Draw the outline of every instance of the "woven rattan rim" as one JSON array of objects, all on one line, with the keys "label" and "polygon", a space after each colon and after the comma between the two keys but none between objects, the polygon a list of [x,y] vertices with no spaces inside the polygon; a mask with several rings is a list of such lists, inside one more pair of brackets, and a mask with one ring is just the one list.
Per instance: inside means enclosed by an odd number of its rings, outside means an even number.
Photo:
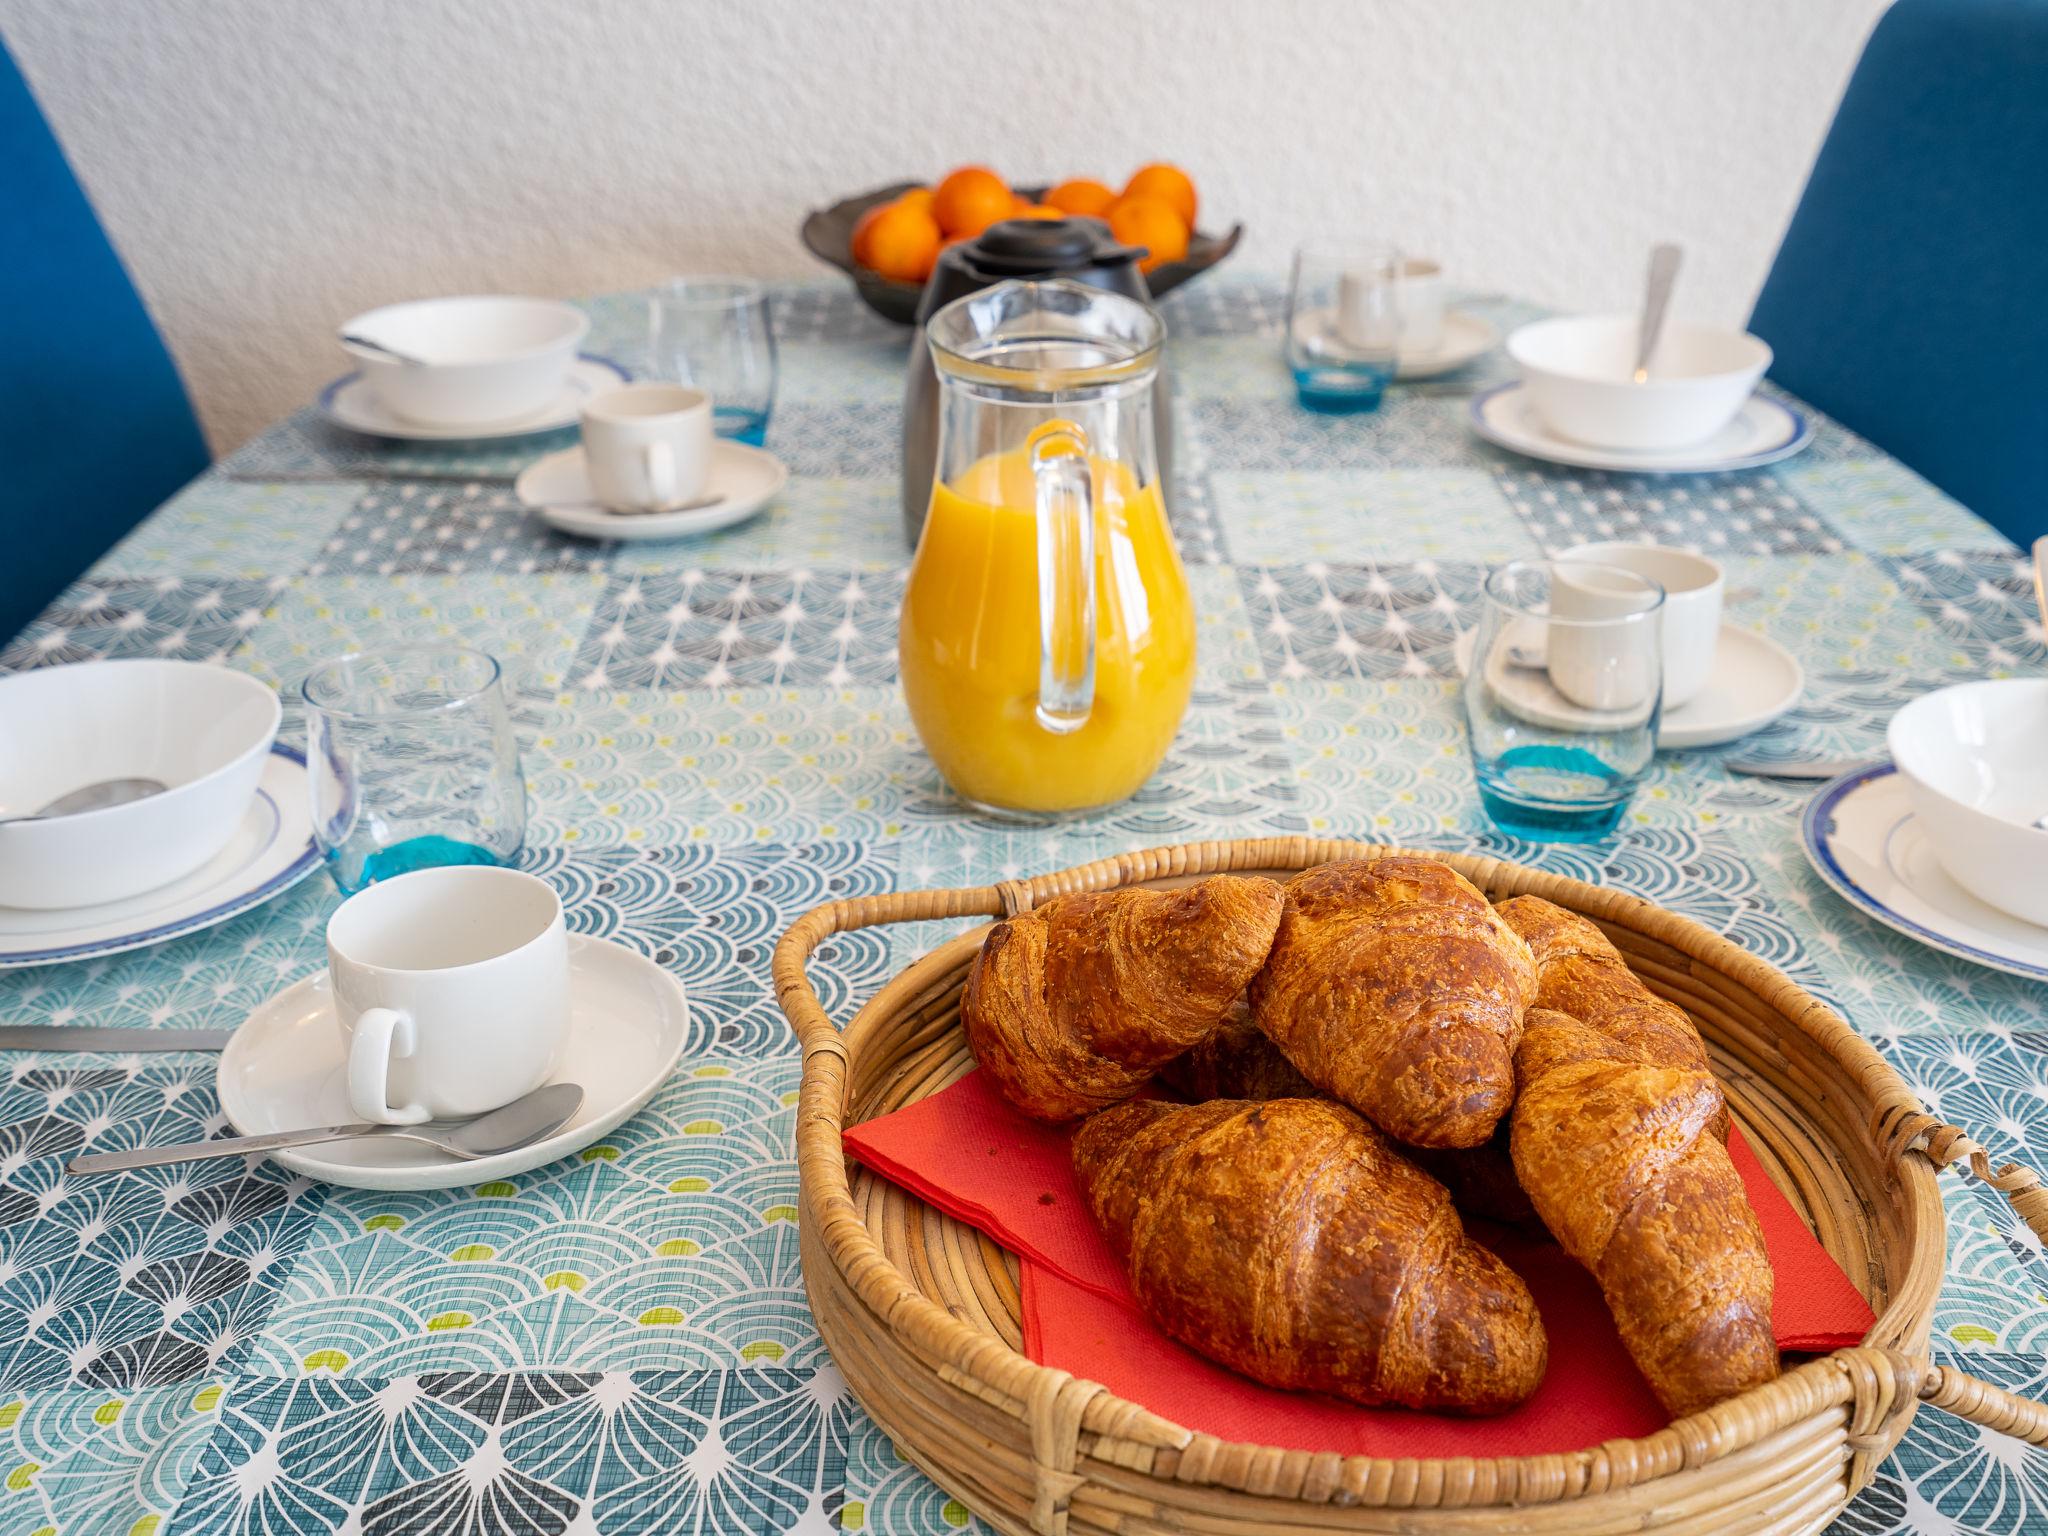
[{"label": "woven rattan rim", "polygon": [[[1959,1161],[2006,1194],[2029,1225],[2048,1241],[2048,1193],[2032,1173],[2009,1164],[1995,1169],[1973,1139],[1927,1114],[1898,1074],[1825,1005],[1773,967],[1692,921],[1628,894],[1493,858],[1298,837],[1198,843],[1128,853],[1023,881],[834,901],[808,912],[781,937],[772,964],[778,999],[802,1042],[804,1063],[796,1129],[806,1283],[833,1352],[908,1358],[939,1381],[997,1413],[974,1433],[992,1436],[1028,1429],[1032,1484],[1001,1500],[1004,1528],[1065,1533],[1069,1498],[1092,1476],[1110,1498],[1170,1484],[1198,1485],[1221,1530],[1247,1529],[1273,1512],[1272,1500],[1424,1511],[1534,1505],[1598,1496],[1722,1464],[1731,1469],[1806,1454],[1817,1421],[1846,1425],[1847,1472],[1834,1506],[1865,1483],[1923,1401],[2039,1445],[2048,1445],[2048,1409],[1926,1358],[1926,1340],[1945,1255],[1937,1170]],[[1809,1121],[1840,1136],[1863,1136],[1888,1168],[1914,1240],[1908,1260],[1865,1343],[1790,1369],[1778,1380],[1648,1435],[1557,1454],[1502,1458],[1382,1459],[1233,1443],[1177,1425],[1092,1383],[1043,1367],[937,1305],[888,1259],[852,1199],[842,1141],[854,1059],[877,1020],[915,1007],[941,1022],[956,1008],[960,974],[978,943],[978,932],[946,944],[894,978],[840,1032],[805,978],[805,960],[828,935],[882,924],[1012,914],[1058,894],[1242,870],[1289,871],[1340,858],[1415,851],[1450,864],[1490,895],[1537,894],[1583,913],[1630,942],[1631,960],[1654,988],[1693,1009],[1704,1005],[1688,981],[1712,976],[1741,985],[1820,1049],[1822,1060],[1796,1064],[1780,1044],[1774,1063],[1789,1075],[1827,1074],[1799,1084]],[[936,1474],[949,1463],[893,1424],[888,1406],[869,1402],[913,1460]],[[1661,1506],[1655,1524],[1688,1529],[1687,1521]],[[835,1326],[857,1297],[857,1327]],[[1751,1051],[1774,1050],[1752,1032]]]}]

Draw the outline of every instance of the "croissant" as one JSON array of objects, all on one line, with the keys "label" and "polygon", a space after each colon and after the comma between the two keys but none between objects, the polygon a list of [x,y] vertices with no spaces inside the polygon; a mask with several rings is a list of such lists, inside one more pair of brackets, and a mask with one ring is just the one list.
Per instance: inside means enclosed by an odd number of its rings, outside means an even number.
[{"label": "croissant", "polygon": [[1218,875],[1178,890],[1129,889],[1055,897],[1039,908],[994,925],[970,972],[960,1012],[976,1060],[1013,1106],[1048,1122],[1072,1119],[1127,1098],[1163,1065],[1206,1037],[1263,962],[1280,918],[1281,887],[1265,878]]},{"label": "croissant", "polygon": [[1445,1189],[1406,1160],[1365,1119],[1327,1100],[1282,1099],[1261,1103],[1221,1100],[1190,1106],[1136,1100],[1094,1115],[1072,1138],[1072,1158],[1088,1204],[1144,1310],[1164,1331],[1205,1355],[1270,1386],[1330,1393],[1356,1402],[1471,1414],[1502,1412],[1535,1391],[1547,1365],[1547,1341],[1534,1300],[1519,1275],[1467,1235]]},{"label": "croissant", "polygon": [[1418,1166],[1445,1185],[1459,1211],[1466,1216],[1541,1231],[1544,1223],[1519,1182],[1512,1160],[1509,1134],[1510,1118],[1504,1118],[1492,1138],[1473,1148],[1413,1149],[1410,1154]]},{"label": "croissant", "polygon": [[1424,1147],[1473,1147],[1486,1141],[1510,1106],[1514,1089],[1513,1056],[1524,1012],[1536,990],[1535,964],[1527,947],[1469,882],[1441,862],[1407,855],[1327,863],[1292,878],[1272,951],[1250,990],[1255,1022],[1317,1088],[1359,1110],[1399,1141]]},{"label": "croissant", "polygon": [[1241,995],[1231,1003],[1217,1029],[1190,1050],[1166,1064],[1158,1073],[1160,1080],[1192,1103],[1221,1098],[1252,1100],[1318,1097],[1316,1089],[1254,1024],[1248,1000]]},{"label": "croissant", "polygon": [[1592,923],[1534,898],[1516,898],[1501,907],[1502,917],[1528,937],[1540,960],[1539,1001],[1571,1004],[1578,1016],[1540,1006],[1530,1012],[1516,1059],[1519,1094],[1512,1116],[1511,1153],[1521,1185],[1561,1246],[1597,1278],[1624,1343],[1666,1411],[1681,1417],[1777,1377],[1779,1365],[1772,1327],[1773,1276],[1758,1223],[1724,1143],[1725,1103],[1696,1032],[1682,1010],[1651,995]]}]

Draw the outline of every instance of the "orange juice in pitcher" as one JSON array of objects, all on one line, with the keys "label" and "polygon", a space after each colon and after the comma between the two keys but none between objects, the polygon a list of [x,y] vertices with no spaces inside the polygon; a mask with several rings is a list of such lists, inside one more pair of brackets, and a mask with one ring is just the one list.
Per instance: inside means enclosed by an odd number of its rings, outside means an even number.
[{"label": "orange juice in pitcher", "polygon": [[1061,281],[1005,283],[955,302],[933,317],[927,331],[941,385],[939,459],[931,506],[906,585],[899,637],[900,672],[913,724],[943,777],[969,803],[1004,813],[1055,814],[1097,808],[1126,798],[1152,775],[1171,743],[1193,688],[1196,631],[1191,601],[1157,484],[1150,391],[1163,329],[1150,308],[1123,296]]}]

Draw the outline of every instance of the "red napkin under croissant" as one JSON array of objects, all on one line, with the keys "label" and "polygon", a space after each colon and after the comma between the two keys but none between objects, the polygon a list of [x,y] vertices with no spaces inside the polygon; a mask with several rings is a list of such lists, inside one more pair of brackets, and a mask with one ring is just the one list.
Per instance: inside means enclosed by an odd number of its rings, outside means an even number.
[{"label": "red napkin under croissant", "polygon": [[[1393,1408],[1363,1408],[1331,1398],[1265,1387],[1202,1358],[1169,1339],[1140,1312],[1076,1185],[1068,1150],[1070,1129],[1029,1120],[1009,1107],[977,1070],[939,1094],[844,1132],[847,1151],[872,1170],[986,1234],[1022,1258],[1025,1353],[1036,1362],[1091,1380],[1176,1422],[1225,1438],[1317,1451],[1384,1456],[1524,1455],[1577,1449],[1606,1439],[1649,1435],[1669,1421],[1623,1347],[1596,1281],[1552,1242],[1474,1222],[1475,1234],[1523,1276],[1537,1300],[1551,1341],[1549,1370],[1536,1394],[1516,1410],[1482,1420]],[[1780,1350],[1817,1353],[1860,1342],[1875,1320],[1868,1304],[1800,1220],[1737,1131],[1728,1146],[1760,1225],[1775,1276],[1774,1331]]]}]

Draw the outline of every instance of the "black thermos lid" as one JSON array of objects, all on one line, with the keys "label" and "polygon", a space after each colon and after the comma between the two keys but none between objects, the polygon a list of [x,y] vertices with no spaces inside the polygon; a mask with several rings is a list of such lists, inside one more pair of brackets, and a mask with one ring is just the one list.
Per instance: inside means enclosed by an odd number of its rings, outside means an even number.
[{"label": "black thermos lid", "polygon": [[941,307],[963,296],[1010,279],[1039,280],[1066,278],[1150,303],[1151,297],[1138,263],[1146,251],[1117,242],[1104,221],[1083,216],[1054,219],[1015,219],[996,222],[973,240],[959,242],[943,251],[918,305],[917,322],[921,325]]}]

